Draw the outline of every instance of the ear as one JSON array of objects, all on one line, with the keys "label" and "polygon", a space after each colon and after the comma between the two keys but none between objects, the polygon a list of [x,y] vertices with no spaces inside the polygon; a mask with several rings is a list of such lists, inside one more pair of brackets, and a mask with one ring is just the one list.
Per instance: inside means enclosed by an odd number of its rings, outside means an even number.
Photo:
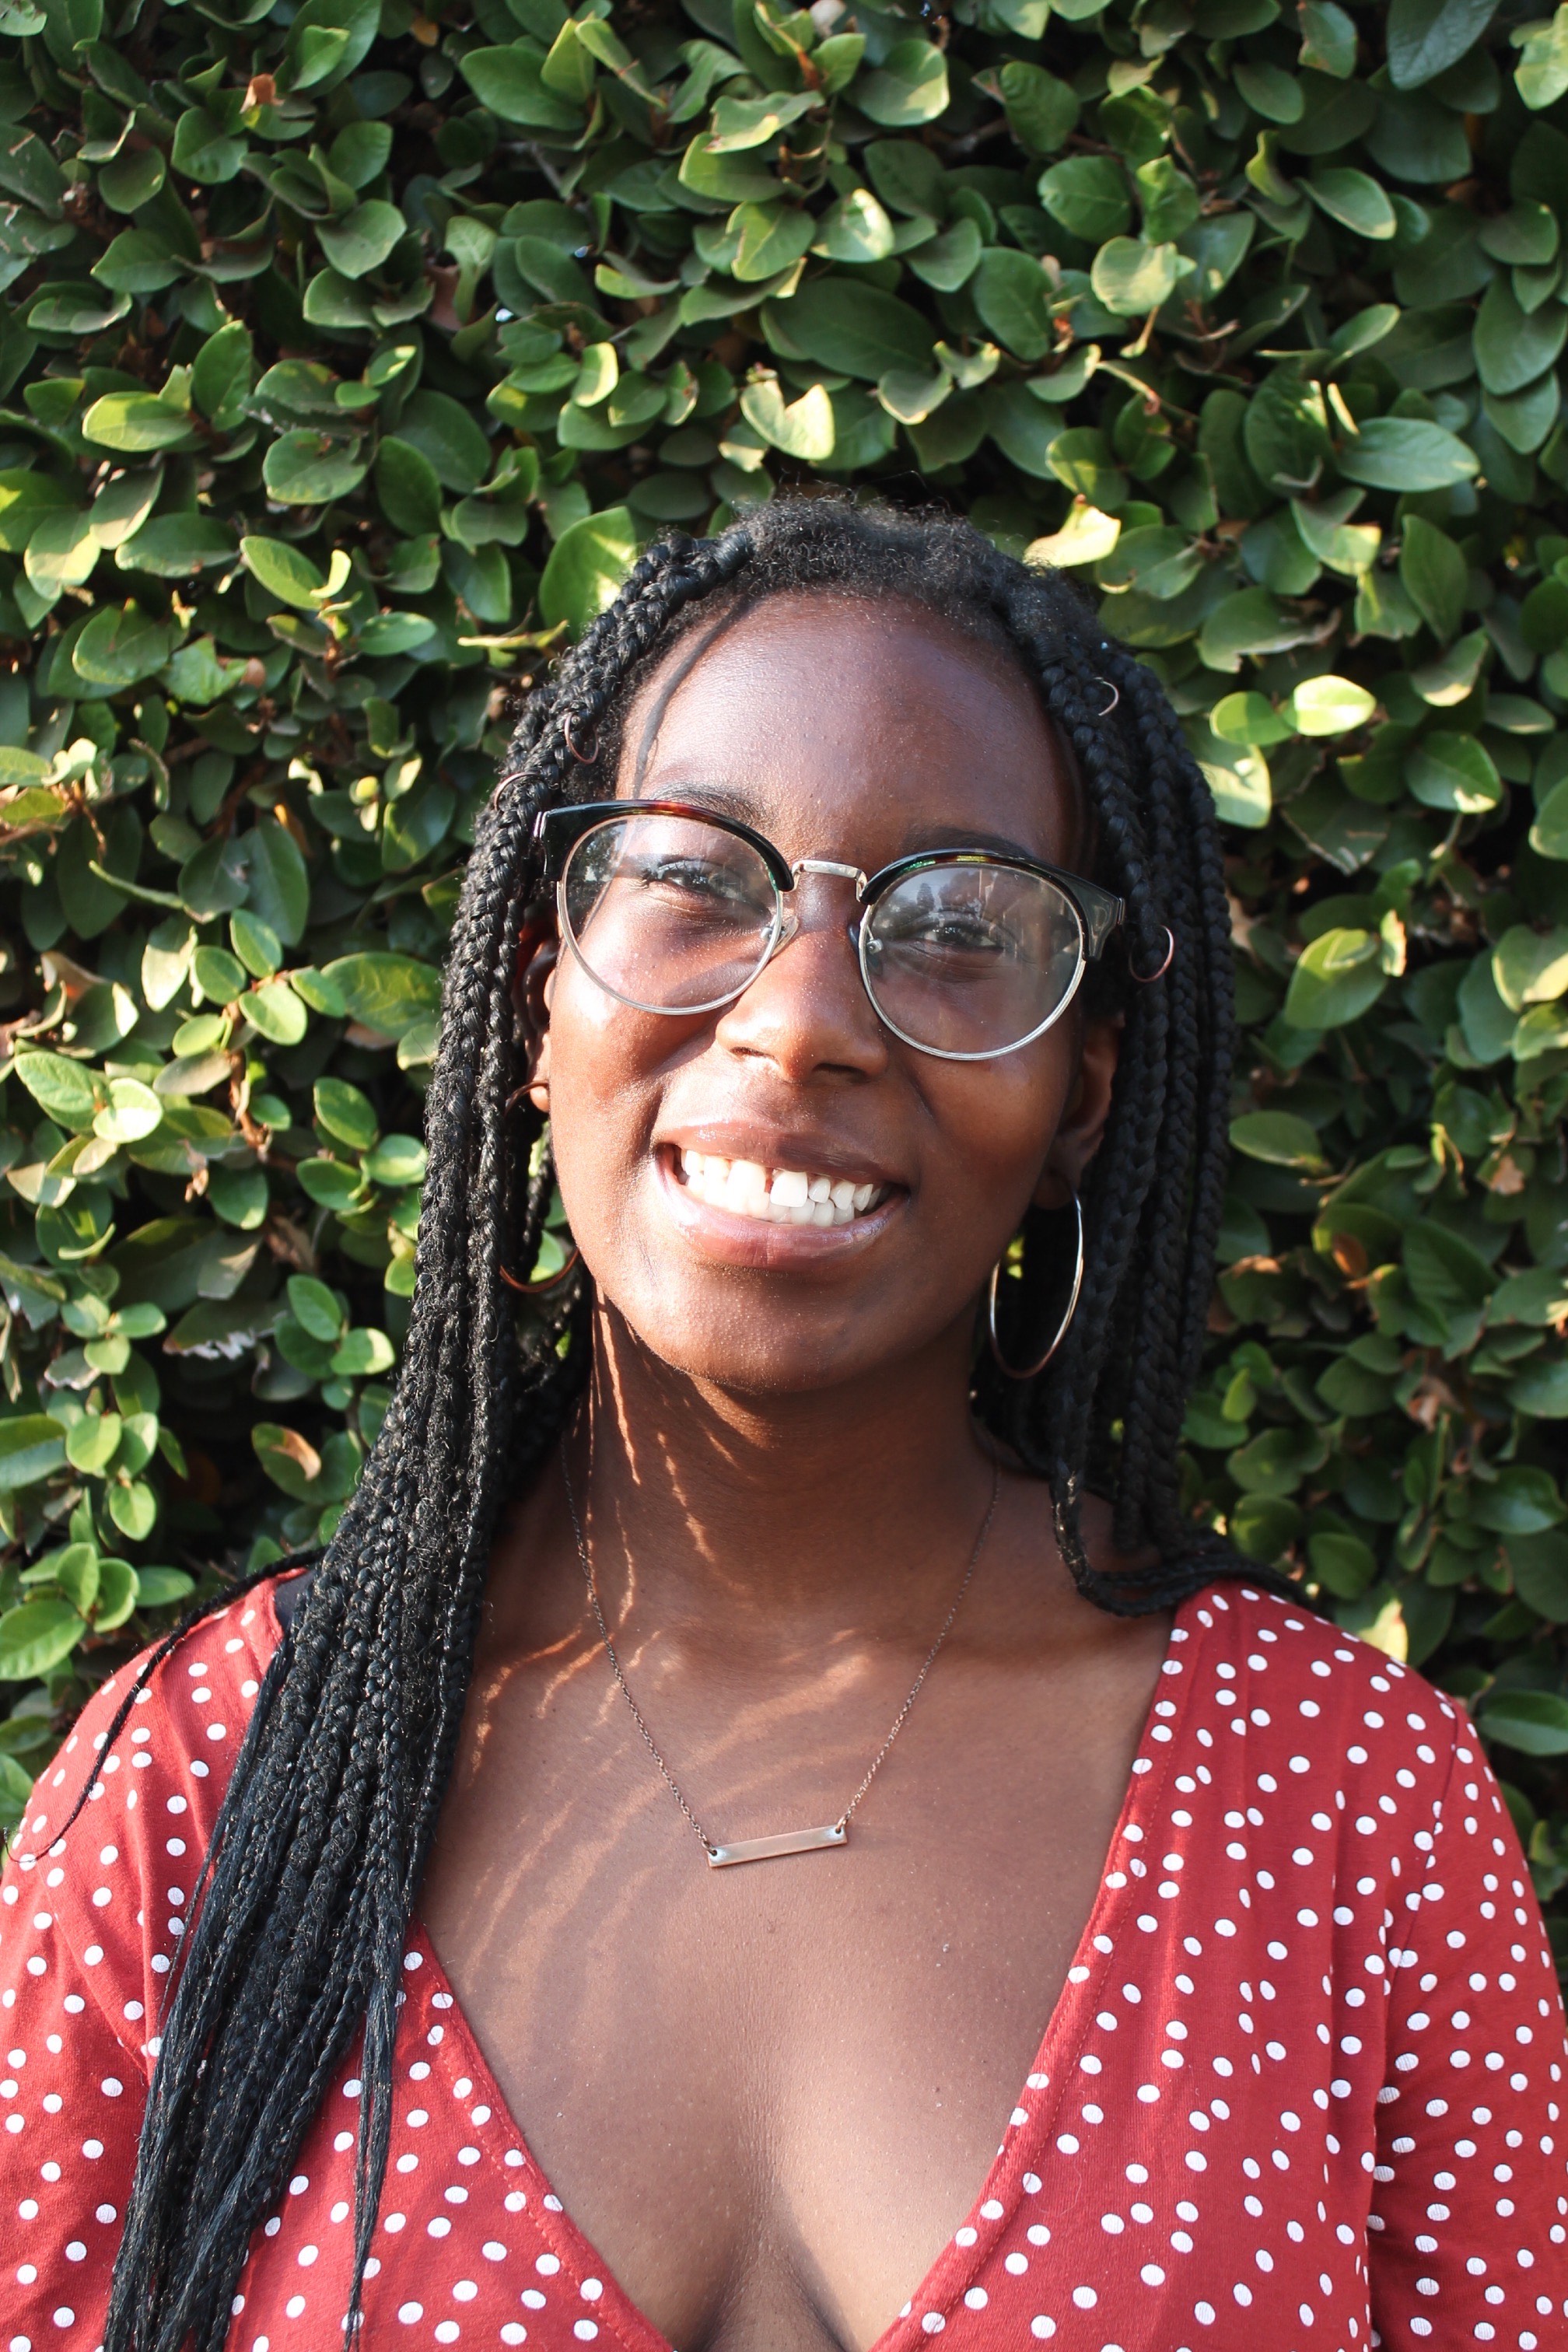
[{"label": "ear", "polygon": [[512,999],[528,1069],[527,1088],[531,1101],[545,1116],[549,1110],[549,1015],[554,972],[559,954],[559,940],[552,910],[546,906],[525,920],[520,935],[513,978]]},{"label": "ear", "polygon": [[1088,1168],[1100,1144],[1108,1120],[1123,1028],[1121,1015],[1085,1022],[1077,1078],[1047,1155],[1041,1180],[1034,1196],[1036,1205],[1047,1208],[1064,1206],[1070,1195],[1079,1192]]}]

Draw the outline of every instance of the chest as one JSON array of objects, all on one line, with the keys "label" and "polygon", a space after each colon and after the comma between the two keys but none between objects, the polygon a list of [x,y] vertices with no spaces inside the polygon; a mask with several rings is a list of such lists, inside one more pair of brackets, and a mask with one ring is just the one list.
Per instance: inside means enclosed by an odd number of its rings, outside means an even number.
[{"label": "chest", "polygon": [[[1036,2057],[1099,1887],[1157,1663],[1110,1680],[1096,1706],[1036,1674],[948,1660],[851,1825],[846,1848],[722,1871],[710,1871],[599,1659],[563,1690],[511,1690],[505,1708],[479,1706],[426,1893],[425,1917],[464,2011],[543,2172],[636,2303],[674,2344],[752,2340],[735,2304],[750,2305],[770,2347],[871,2343],[909,2296],[974,2203]],[[646,1671],[648,1711],[681,1759],[710,1836],[752,1836],[836,1819],[863,1774],[889,1693],[776,1697],[742,1689],[701,1721]]]}]

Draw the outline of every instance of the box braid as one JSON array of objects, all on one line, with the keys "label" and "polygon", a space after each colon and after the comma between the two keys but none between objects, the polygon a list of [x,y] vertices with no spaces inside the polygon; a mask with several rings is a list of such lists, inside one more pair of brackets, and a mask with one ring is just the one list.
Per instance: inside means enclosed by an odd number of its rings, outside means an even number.
[{"label": "box braid", "polygon": [[[220,2352],[236,2282],[337,2065],[361,2035],[353,2334],[384,2169],[405,1937],[454,1759],[494,1530],[502,1505],[552,1450],[589,1369],[591,1286],[576,1267],[520,1320],[501,1271],[535,1263],[553,1183],[542,1121],[528,1104],[513,975],[542,901],[531,832],[542,808],[612,784],[620,729],[638,684],[680,635],[775,593],[805,592],[914,600],[1019,661],[1078,761],[1099,874],[1127,900],[1130,971],[1154,972],[1173,932],[1175,958],[1157,984],[1124,989],[1125,1033],[1110,1120],[1085,1192],[1087,1265],[1081,1304],[1046,1377],[1013,1383],[981,1363],[975,1410],[1050,1488],[1060,1549],[1087,1598],[1121,1614],[1169,1607],[1215,1575],[1269,1580],[1195,1528],[1179,1504],[1176,1443],[1205,1325],[1222,1185],[1232,1028],[1229,929],[1210,799],[1155,679],[1110,640],[1071,587],[997,551],[966,524],[809,498],[773,504],[708,543],[676,535],[641,557],[616,599],[525,708],[468,865],[450,952],[426,1126],[429,1154],[411,1321],[395,1401],[340,1525],[311,1574],[263,1684],[207,1857],[163,2033],[105,2332],[105,2352]],[[1079,1533],[1079,1499],[1089,1480],[1112,1493],[1119,1548],[1157,1553],[1157,1566],[1112,1576],[1090,1567]],[[1055,1321],[1060,1261],[1033,1213],[1024,1232],[1024,1320],[1045,1330]]]}]

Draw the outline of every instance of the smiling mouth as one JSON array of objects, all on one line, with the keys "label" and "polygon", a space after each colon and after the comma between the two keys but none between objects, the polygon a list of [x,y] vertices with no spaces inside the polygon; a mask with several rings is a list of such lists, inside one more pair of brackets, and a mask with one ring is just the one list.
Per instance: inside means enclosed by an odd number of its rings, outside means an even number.
[{"label": "smiling mouth", "polygon": [[775,1167],[687,1150],[677,1152],[674,1164],[677,1180],[694,1197],[710,1206],[768,1224],[823,1228],[847,1226],[878,1209],[893,1190],[887,1184],[859,1183],[807,1170]]}]

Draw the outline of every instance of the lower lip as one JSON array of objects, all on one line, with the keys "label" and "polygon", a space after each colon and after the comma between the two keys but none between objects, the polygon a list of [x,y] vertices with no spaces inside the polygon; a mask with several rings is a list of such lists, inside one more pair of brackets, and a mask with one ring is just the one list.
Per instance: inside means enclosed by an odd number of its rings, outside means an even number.
[{"label": "lower lip", "polygon": [[836,1262],[864,1252],[887,1231],[906,1204],[909,1195],[900,1189],[847,1225],[830,1227],[776,1225],[715,1207],[693,1195],[676,1174],[672,1158],[662,1150],[657,1157],[658,1180],[667,1209],[680,1234],[705,1258],[726,1265],[768,1270],[790,1270]]}]

